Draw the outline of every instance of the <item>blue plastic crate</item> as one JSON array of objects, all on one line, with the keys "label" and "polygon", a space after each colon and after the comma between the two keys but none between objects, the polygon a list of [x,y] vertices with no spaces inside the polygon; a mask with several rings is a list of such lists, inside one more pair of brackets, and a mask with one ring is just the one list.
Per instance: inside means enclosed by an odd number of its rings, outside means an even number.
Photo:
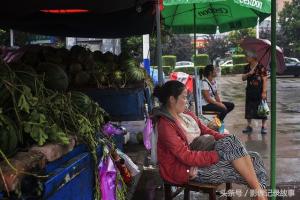
[{"label": "blue plastic crate", "polygon": [[[49,175],[48,179],[43,183],[44,187],[43,190],[42,199],[49,200],[92,200],[94,196],[94,183],[95,179],[94,174],[94,164],[91,153],[90,154],[86,145],[79,145],[70,152],[59,159],[54,161],[47,164],[45,168],[45,173]],[[100,145],[97,150],[97,154],[99,161],[102,156],[102,148]],[[0,192],[0,199],[3,199],[3,193]],[[29,199],[25,195],[22,199]]]},{"label": "blue plastic crate", "polygon": [[87,89],[81,92],[85,93],[98,103],[111,117],[113,121],[130,121],[143,120],[145,116],[145,99],[144,88],[128,89],[123,88],[121,89]]},{"label": "blue plastic crate", "polygon": [[52,200],[57,200],[61,199],[68,200],[86,200],[93,199],[93,188],[94,182],[93,167],[92,169],[93,163],[91,157],[89,153],[84,153],[75,157],[68,162],[64,165],[54,171],[57,172],[47,180],[44,185],[45,185],[43,199]]},{"label": "blue plastic crate", "polygon": [[[87,151],[87,147],[84,145],[79,145],[75,149],[56,161],[50,163],[46,166],[46,170],[50,176],[44,184],[44,188],[43,199],[52,200],[88,200],[93,199],[94,193],[94,165],[91,154]],[[97,154],[98,158],[102,157],[102,148],[98,147]]]}]

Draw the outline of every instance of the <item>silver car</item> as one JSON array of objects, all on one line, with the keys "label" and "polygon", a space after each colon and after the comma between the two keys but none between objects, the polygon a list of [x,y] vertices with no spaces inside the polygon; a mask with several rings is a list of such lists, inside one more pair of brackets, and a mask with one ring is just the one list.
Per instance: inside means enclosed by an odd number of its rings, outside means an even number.
[{"label": "silver car", "polygon": [[194,63],[189,61],[178,61],[180,62],[176,62],[175,67],[176,68],[189,67],[193,67],[194,65]]},{"label": "silver car", "polygon": [[299,59],[296,58],[284,57],[285,65],[286,65],[286,69],[283,73],[282,75],[292,75],[296,77],[300,76],[300,63]]}]

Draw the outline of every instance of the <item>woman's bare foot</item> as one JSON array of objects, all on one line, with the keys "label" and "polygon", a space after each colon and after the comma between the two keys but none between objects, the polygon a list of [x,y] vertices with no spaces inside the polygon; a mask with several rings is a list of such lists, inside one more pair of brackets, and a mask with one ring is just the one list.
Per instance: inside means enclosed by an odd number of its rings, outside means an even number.
[{"label": "woman's bare foot", "polygon": [[257,197],[256,195],[256,200],[268,200],[267,193],[267,191],[263,189],[257,189],[256,191]]}]

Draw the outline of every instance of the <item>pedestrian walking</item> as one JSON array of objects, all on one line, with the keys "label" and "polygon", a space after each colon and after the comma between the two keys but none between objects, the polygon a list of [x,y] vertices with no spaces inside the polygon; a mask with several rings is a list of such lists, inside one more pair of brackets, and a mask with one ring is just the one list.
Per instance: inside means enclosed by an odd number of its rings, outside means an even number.
[{"label": "pedestrian walking", "polygon": [[266,126],[267,116],[258,115],[258,108],[262,101],[267,99],[267,72],[266,67],[259,63],[257,59],[255,52],[247,51],[246,56],[247,62],[249,63],[245,68],[244,73],[242,76],[242,80],[247,82],[246,90],[245,113],[245,118],[247,121],[247,127],[242,132],[248,134],[254,132],[251,124],[252,119],[261,119],[262,121],[261,130],[261,134],[266,134],[267,132]]}]

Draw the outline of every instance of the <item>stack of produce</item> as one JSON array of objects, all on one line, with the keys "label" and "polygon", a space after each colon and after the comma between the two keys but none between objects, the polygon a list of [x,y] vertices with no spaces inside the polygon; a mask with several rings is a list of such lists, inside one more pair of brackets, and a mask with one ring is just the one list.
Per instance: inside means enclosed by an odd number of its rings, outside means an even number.
[{"label": "stack of produce", "polygon": [[[11,63],[12,67],[5,63],[0,58],[0,148],[1,154],[0,161],[6,162],[6,157],[12,157],[20,149],[24,150],[28,149],[33,145],[41,146],[47,143],[69,144],[71,138],[76,137],[82,143],[86,143],[89,147],[95,161],[95,173],[96,189],[99,189],[97,175],[97,162],[96,148],[100,145],[113,147],[114,145],[110,138],[101,133],[101,128],[104,123],[104,118],[107,114],[97,103],[93,101],[86,95],[80,92],[63,92],[66,88],[66,77],[63,70],[58,65],[52,64],[48,61],[33,66],[39,66],[39,70],[47,73],[40,75],[35,68],[23,63],[17,66],[17,62]],[[35,57],[28,57],[31,63],[35,63]],[[47,52],[48,56],[51,51]]]},{"label": "stack of produce", "polygon": [[50,89],[61,91],[65,91],[69,88],[84,88],[88,87],[101,88],[128,88],[146,85],[152,87],[152,82],[144,69],[140,67],[138,62],[126,53],[122,53],[118,56],[113,54],[110,52],[103,53],[100,51],[96,51],[92,52],[86,48],[76,45],[69,50],[62,48],[55,48],[47,46],[29,45],[30,46],[23,47],[13,52],[3,51],[6,54],[2,54],[3,60],[9,63],[13,69],[20,69],[29,68],[38,74],[44,76],[45,82],[45,86]]}]

